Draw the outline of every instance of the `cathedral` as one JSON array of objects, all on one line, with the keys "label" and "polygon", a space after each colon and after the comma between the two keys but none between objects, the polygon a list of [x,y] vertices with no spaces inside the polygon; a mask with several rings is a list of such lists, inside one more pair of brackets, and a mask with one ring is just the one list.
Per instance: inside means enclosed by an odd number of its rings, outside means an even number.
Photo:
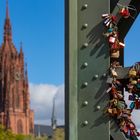
[{"label": "cathedral", "polygon": [[20,52],[17,51],[12,41],[12,29],[10,21],[8,6],[7,2],[6,9],[6,16],[5,20],[4,29],[3,42],[0,48],[0,124],[2,124],[6,129],[10,129],[16,134],[23,134],[27,135],[29,134],[33,134],[34,130],[34,114],[33,110],[30,109],[30,102],[29,87],[28,82],[27,67],[24,63],[24,54],[21,45]]}]

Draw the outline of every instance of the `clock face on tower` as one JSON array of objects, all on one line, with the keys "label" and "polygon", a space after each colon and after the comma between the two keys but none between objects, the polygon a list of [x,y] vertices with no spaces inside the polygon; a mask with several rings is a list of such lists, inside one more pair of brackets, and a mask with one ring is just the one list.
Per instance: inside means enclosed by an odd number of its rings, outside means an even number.
[{"label": "clock face on tower", "polygon": [[21,79],[21,75],[20,72],[17,71],[15,74],[15,80],[18,81]]}]

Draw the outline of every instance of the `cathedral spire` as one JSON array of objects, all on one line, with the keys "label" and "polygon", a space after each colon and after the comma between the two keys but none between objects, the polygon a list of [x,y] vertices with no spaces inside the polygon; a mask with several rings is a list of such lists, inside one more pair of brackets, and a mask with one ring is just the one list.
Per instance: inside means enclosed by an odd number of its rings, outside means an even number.
[{"label": "cathedral spire", "polygon": [[25,79],[26,85],[28,82],[28,76],[27,67],[27,63],[25,63]]},{"label": "cathedral spire", "polygon": [[54,113],[56,113],[55,110],[55,101],[56,95],[53,99],[53,105],[52,112],[51,125],[53,130],[55,130],[57,126],[56,114]]},{"label": "cathedral spire", "polygon": [[9,11],[8,4],[8,0],[6,0],[6,19],[10,18],[9,17]]},{"label": "cathedral spire", "polygon": [[4,27],[4,42],[8,41],[9,42],[13,41],[12,40],[12,32],[10,20],[9,13],[8,0],[6,0],[6,15]]},{"label": "cathedral spire", "polygon": [[21,41],[20,44],[20,57],[23,57],[23,45]]}]

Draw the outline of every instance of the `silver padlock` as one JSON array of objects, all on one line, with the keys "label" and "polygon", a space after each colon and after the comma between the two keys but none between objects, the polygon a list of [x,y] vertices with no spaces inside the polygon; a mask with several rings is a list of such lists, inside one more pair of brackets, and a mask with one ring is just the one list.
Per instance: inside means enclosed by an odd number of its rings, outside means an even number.
[{"label": "silver padlock", "polygon": [[113,78],[112,77],[108,77],[106,82],[109,84],[112,84],[113,82]]}]

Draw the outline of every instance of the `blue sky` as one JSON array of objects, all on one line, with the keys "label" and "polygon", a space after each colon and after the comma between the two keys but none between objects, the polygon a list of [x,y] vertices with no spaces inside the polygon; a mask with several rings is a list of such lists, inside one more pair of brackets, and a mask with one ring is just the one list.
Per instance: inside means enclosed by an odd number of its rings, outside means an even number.
[{"label": "blue sky", "polygon": [[125,39],[126,46],[125,49],[125,64],[126,66],[130,66],[134,64],[135,62],[139,62],[140,60],[140,41],[139,43],[140,39],[140,15],[139,15],[134,23],[132,27],[129,31]]},{"label": "blue sky", "polygon": [[[28,71],[29,81],[36,84],[41,83],[46,83],[50,84],[59,85],[64,83],[64,4],[63,0],[13,0],[15,1],[9,0],[9,5],[10,17],[12,25],[13,33],[13,41],[17,49],[19,50],[21,40],[23,43],[23,48],[25,55],[25,60],[27,61],[28,65]],[[3,35],[3,28],[5,16],[5,10],[6,0],[0,0],[0,6],[1,4],[0,13],[0,44],[2,43]]]}]

